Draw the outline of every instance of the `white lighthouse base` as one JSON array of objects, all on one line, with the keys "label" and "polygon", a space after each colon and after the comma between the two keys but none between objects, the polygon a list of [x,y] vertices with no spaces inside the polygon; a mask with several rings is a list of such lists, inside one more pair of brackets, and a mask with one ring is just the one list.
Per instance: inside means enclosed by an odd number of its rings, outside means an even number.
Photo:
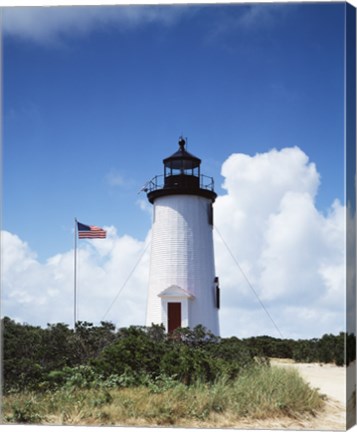
[{"label": "white lighthouse base", "polygon": [[154,204],[154,218],[152,232],[152,239],[149,286],[147,308],[146,325],[157,324],[163,324],[168,332],[177,327],[188,327],[193,328],[199,324],[204,326],[214,334],[219,336],[218,311],[216,293],[212,225],[212,201],[204,197],[193,195],[169,195],[156,198]]}]

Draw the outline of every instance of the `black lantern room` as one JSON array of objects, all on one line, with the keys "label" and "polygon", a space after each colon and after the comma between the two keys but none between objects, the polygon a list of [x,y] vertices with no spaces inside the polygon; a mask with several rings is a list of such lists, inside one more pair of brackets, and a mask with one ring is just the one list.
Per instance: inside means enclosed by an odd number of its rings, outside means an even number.
[{"label": "black lantern room", "polygon": [[200,169],[201,160],[187,151],[185,147],[187,142],[181,137],[178,143],[180,148],[173,154],[163,160],[164,168],[164,175],[154,177],[149,183],[146,191],[149,200],[152,204],[155,199],[161,196],[183,194],[203,196],[210,199],[214,202],[217,195],[214,191],[214,185],[213,178],[201,174]]}]

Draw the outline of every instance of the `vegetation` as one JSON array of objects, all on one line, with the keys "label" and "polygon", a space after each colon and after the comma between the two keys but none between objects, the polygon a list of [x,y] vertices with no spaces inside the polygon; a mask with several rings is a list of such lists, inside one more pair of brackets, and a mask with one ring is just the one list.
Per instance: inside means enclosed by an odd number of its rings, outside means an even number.
[{"label": "vegetation", "polygon": [[282,415],[296,416],[305,413],[313,413],[322,406],[322,398],[304,382],[295,372],[269,366],[268,357],[292,358],[301,361],[333,362],[344,365],[344,349],[345,339],[351,348],[346,357],[348,362],[354,359],[355,337],[341,333],[337,336],[325,335],[320,339],[301,341],[275,339],[265,336],[246,339],[216,337],[202,327],[179,329],[168,336],[162,326],[124,328],[117,330],[112,323],[104,322],[97,326],[87,322],[78,322],[75,332],[64,324],[48,325],[45,329],[15,322],[6,316],[2,321],[3,331],[3,388],[4,394],[3,409],[4,421],[22,423],[103,424],[166,424],[185,425],[189,421],[205,422],[221,415],[235,419],[246,416],[257,418]]},{"label": "vegetation", "polygon": [[203,382],[212,382],[224,373],[231,378],[237,376],[240,370],[254,364],[254,355],[236,338],[224,340],[219,344],[217,338],[199,326],[193,330],[187,329],[178,329],[174,335],[167,336],[162,326],[121,328],[117,332],[112,324],[103,322],[98,328],[87,322],[79,322],[75,332],[63,324],[49,325],[46,329],[19,324],[8,318],[3,318],[3,325],[3,357],[4,392],[17,391],[39,390],[61,385],[65,380],[69,370],[75,370],[80,366],[90,366],[96,374],[104,377],[119,376],[134,385],[142,383],[143,376],[155,379],[163,374],[172,377],[177,381],[188,385],[199,380]]},{"label": "vegetation", "polygon": [[173,425],[204,424],[208,422],[213,424],[223,417],[230,418],[233,423],[243,417],[259,419],[281,416],[300,416],[305,413],[314,414],[324,404],[321,396],[307,385],[295,371],[261,365],[244,370],[233,382],[222,376],[213,385],[197,381],[189,386],[179,383],[164,375],[146,381],[135,387],[125,387],[128,383],[115,377],[104,379],[97,376],[90,384],[86,377],[94,372],[87,369],[72,371],[62,386],[53,391],[33,392],[23,392],[19,394],[10,394],[5,398],[3,408],[5,422],[29,423],[76,424],[100,424]]},{"label": "vegetation", "polygon": [[263,355],[268,357],[283,358],[289,358],[299,362],[305,362],[334,363],[339,366],[347,365],[356,358],[356,339],[354,334],[348,334],[341,332],[337,336],[330,334],[324,334],[321,339],[316,338],[308,340],[278,339],[267,336],[254,337],[243,340],[247,347],[257,355]]},{"label": "vegetation", "polygon": [[65,367],[72,367],[87,363],[92,359],[97,357],[102,350],[116,339],[115,326],[110,323],[103,322],[97,328],[90,323],[84,322],[78,322],[75,332],[66,325],[61,323],[50,325],[45,329],[15,322],[6,316],[2,321],[3,349],[3,392],[37,389],[39,385],[47,379],[48,375]]}]

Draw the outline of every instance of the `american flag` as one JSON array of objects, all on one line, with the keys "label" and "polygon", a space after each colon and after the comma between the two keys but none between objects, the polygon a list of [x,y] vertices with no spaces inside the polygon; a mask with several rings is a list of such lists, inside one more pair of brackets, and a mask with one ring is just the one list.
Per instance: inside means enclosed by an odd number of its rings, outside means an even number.
[{"label": "american flag", "polygon": [[77,221],[78,237],[80,239],[105,239],[106,237],[106,231],[103,229],[99,227],[95,226],[91,226],[83,224]]}]

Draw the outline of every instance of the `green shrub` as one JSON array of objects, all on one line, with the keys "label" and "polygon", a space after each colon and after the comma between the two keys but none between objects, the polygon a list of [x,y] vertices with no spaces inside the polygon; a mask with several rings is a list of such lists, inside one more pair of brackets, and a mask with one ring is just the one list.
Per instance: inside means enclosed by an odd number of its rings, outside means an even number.
[{"label": "green shrub", "polygon": [[115,388],[89,388],[63,387],[53,391],[31,394],[6,396],[4,407],[5,419],[10,422],[39,423],[46,421],[67,424],[102,424],[106,422],[111,424],[148,425],[189,425],[191,420],[195,426],[199,422],[209,422],[213,417],[222,416],[238,421],[244,417],[255,419],[265,419],[273,417],[286,416],[293,418],[306,414],[314,414],[323,406],[323,400],[316,390],[311,389],[302,379],[295,370],[264,366],[254,366],[244,369],[235,380],[222,376],[213,383],[209,383],[198,380],[187,386],[165,375],[154,378],[146,377],[146,384],[130,388],[119,387]]},{"label": "green shrub", "polygon": [[46,417],[40,414],[38,410],[37,406],[34,402],[30,400],[26,400],[24,403],[18,402],[13,403],[11,407],[11,413],[5,417],[6,421],[13,423],[28,424],[39,424],[43,422],[46,418]]},{"label": "green shrub", "polygon": [[45,329],[25,324],[18,324],[6,316],[2,321],[3,333],[3,389],[5,394],[18,391],[31,391],[57,389],[64,385],[91,388],[96,386],[127,387],[152,384],[162,374],[190,386],[198,380],[207,383],[213,383],[221,376],[228,376],[232,381],[258,361],[265,362],[266,356],[279,357],[292,357],[295,361],[314,362],[333,362],[338,365],[348,364],[355,359],[356,339],[354,334],[324,335],[321,339],[301,340],[286,340],[263,336],[241,339],[235,337],[227,338],[218,338],[201,326],[192,329],[186,328],[177,329],[173,334],[168,335],[162,325],[147,327],[134,326],[116,331],[114,324],[103,322],[98,326],[85,322],[78,322],[75,332],[66,325],[61,323],[48,325]]}]

